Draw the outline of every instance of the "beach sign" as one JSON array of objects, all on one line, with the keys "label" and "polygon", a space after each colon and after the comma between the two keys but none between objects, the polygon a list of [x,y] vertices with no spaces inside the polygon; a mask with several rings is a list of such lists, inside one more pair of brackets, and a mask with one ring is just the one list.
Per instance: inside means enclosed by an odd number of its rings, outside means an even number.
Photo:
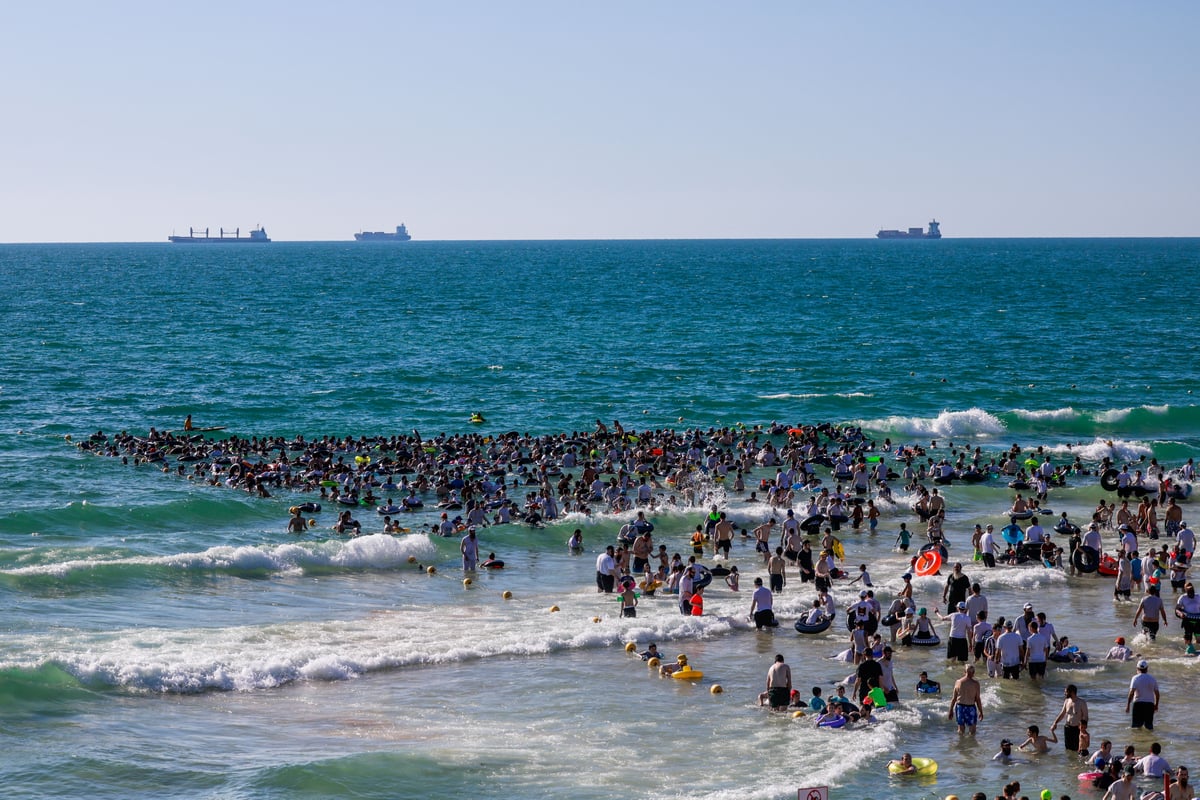
[{"label": "beach sign", "polygon": [[798,789],[797,800],[828,800],[828,786],[805,788]]}]

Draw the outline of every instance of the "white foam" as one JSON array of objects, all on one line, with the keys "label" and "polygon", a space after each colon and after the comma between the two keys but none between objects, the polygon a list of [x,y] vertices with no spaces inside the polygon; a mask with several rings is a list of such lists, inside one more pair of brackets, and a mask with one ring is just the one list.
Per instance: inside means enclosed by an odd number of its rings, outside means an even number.
[{"label": "white foam", "polygon": [[1080,412],[1071,407],[1065,407],[1063,408],[1044,410],[1013,409],[1013,415],[1023,419],[1034,421],[1057,421],[1073,419],[1080,416]]},{"label": "white foam", "polygon": [[993,414],[978,408],[973,408],[963,411],[943,411],[935,418],[899,416],[891,416],[880,419],[859,421],[855,423],[870,430],[890,432],[922,439],[928,438],[941,439],[959,437],[990,437],[1002,434],[1007,430],[1004,422]]},{"label": "white foam", "polygon": [[247,546],[217,546],[200,552],[151,557],[141,556],[108,559],[98,558],[72,560],[5,570],[8,575],[49,575],[62,578],[78,571],[91,571],[102,568],[158,566],[173,567],[183,570],[198,570],[263,571],[284,574],[302,573],[306,568],[339,567],[358,569],[388,569],[406,563],[411,555],[419,559],[433,558],[437,552],[428,535],[419,534],[397,537],[381,534],[372,534],[343,541],[337,540],[315,543],[289,543],[271,547]]},{"label": "white foam", "polygon": [[872,393],[858,392],[848,392],[844,393],[783,393],[763,395],[757,395],[757,399],[814,399],[827,397],[852,398],[868,398],[876,396]]},{"label": "white foam", "polygon": [[1050,453],[1073,458],[1077,456],[1084,461],[1098,462],[1107,457],[1117,461],[1134,461],[1144,455],[1148,456],[1152,455],[1152,448],[1144,442],[1119,439],[1105,439],[1097,437],[1091,443],[1070,445],[1066,444],[1045,447]]},{"label": "white foam", "polygon": [[1145,405],[1134,407],[1128,407],[1103,411],[1095,413],[1095,418],[1098,422],[1105,423],[1112,423],[1119,422],[1127,418],[1129,415],[1138,410],[1144,410],[1157,415],[1162,415],[1168,413],[1170,409],[1170,405]]}]

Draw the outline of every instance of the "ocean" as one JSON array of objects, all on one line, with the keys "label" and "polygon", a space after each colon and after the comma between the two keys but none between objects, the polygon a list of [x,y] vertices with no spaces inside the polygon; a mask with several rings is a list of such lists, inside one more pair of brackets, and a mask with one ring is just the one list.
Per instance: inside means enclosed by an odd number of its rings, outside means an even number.
[{"label": "ocean", "polygon": [[[1175,618],[1153,643],[1132,627],[1134,603],[1113,601],[1111,579],[1031,566],[985,569],[969,559],[972,526],[1004,522],[1014,493],[1002,479],[943,487],[951,551],[988,596],[992,615],[1014,616],[1028,599],[1091,658],[1087,664],[1051,669],[1045,684],[983,679],[985,716],[976,739],[960,739],[947,717],[949,686],[960,673],[940,649],[900,648],[895,671],[903,701],[870,726],[832,730],[757,707],[774,654],[784,654],[804,695],[819,685],[827,696],[852,667],[829,659],[847,646],[844,626],[802,637],[791,626],[815,595],[794,579],[775,600],[782,627],[758,634],[748,619],[752,578],[765,572],[751,545],[738,536],[730,559],[743,573],[741,591],[709,590],[703,617],[681,617],[671,597],[643,598],[634,620],[594,588],[595,559],[633,512],[483,528],[480,543],[507,563],[464,586],[457,539],[422,533],[439,518],[431,493],[400,535],[384,535],[375,512],[362,508],[363,536],[336,535],[330,502],[307,534],[287,534],[288,507],[315,497],[282,489],[265,498],[79,450],[90,434],[179,429],[188,413],[214,437],[420,436],[591,433],[598,420],[633,431],[831,423],[861,426],[870,441],[921,445],[936,459],[978,447],[990,459],[1016,443],[1092,469],[1106,456],[1142,469],[1154,458],[1170,469],[1200,454],[1197,337],[1200,239],[953,240],[934,241],[827,240],[300,243],[236,246],[129,244],[0,245],[0,467],[7,493],[0,515],[0,598],[6,611],[0,646],[0,783],[10,797],[169,798],[790,798],[802,787],[831,786],[831,798],[928,798],[987,792],[1019,779],[1025,794],[1091,796],[1061,745],[1004,767],[990,760],[1003,736],[1020,742],[1029,723],[1049,729],[1068,682],[1090,703],[1092,743],[1161,744],[1171,765],[1195,763],[1200,747],[1189,702],[1197,661],[1186,656]],[[875,534],[842,532],[849,569],[866,562],[886,608],[909,561],[893,547],[899,523],[918,524],[899,483]],[[652,513],[655,541],[683,554],[710,498],[745,528],[773,512],[718,484],[702,503]],[[1123,706],[1133,665],[1102,660],[1118,634],[1148,659],[1164,693],[1154,732],[1132,731]],[[1091,473],[1050,491],[1047,506],[1083,522],[1106,493]],[[705,672],[699,683],[661,679],[624,648],[653,642]],[[936,778],[889,778],[885,763],[905,752],[939,761]],[[942,578],[915,579],[918,605],[940,604]],[[922,668],[944,684],[944,696],[919,698],[912,689]],[[572,555],[564,544],[575,527],[584,530],[584,554]],[[839,581],[833,595],[844,608],[859,588]],[[748,490],[775,469],[749,474]]]}]

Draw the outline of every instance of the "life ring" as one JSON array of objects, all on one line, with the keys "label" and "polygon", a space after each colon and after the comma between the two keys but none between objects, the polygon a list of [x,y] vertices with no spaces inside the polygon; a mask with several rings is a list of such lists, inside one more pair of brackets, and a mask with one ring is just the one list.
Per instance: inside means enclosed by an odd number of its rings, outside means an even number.
[{"label": "life ring", "polygon": [[680,680],[698,680],[703,678],[703,672],[692,668],[688,665],[670,674],[672,678]]},{"label": "life ring", "polygon": [[831,720],[824,720],[817,723],[817,727],[822,727],[835,729],[843,727],[846,723],[845,717],[838,717]]},{"label": "life ring", "polygon": [[1060,521],[1059,523],[1054,526],[1053,530],[1058,533],[1063,534],[1076,534],[1080,533],[1080,527],[1072,523]]},{"label": "life ring", "polygon": [[987,480],[988,474],[976,472],[969,472],[961,475],[960,478],[963,482],[972,483],[978,483]]},{"label": "life ring", "polygon": [[1072,556],[1072,563],[1077,571],[1084,574],[1090,574],[1098,570],[1100,563],[1100,554],[1092,547],[1088,546],[1084,546],[1076,549]]},{"label": "life ring", "polygon": [[399,513],[402,509],[401,507],[394,505],[388,505],[386,506],[379,506],[376,510],[379,515],[390,515]]},{"label": "life ring", "polygon": [[710,571],[715,577],[723,577],[731,574],[732,570],[730,568],[719,565],[711,568]]},{"label": "life ring", "polygon": [[937,573],[942,563],[942,558],[941,553],[935,550],[927,550],[919,555],[914,565],[914,572],[920,576],[928,576]]},{"label": "life ring", "polygon": [[888,766],[888,772],[892,774],[902,774],[921,777],[936,775],[938,768],[937,762],[934,759],[913,757],[911,760],[916,771],[909,773],[903,772],[899,762],[892,761]]},{"label": "life ring", "polygon": [[1107,491],[1116,491],[1119,484],[1118,478],[1120,473],[1114,468],[1110,468],[1100,475],[1100,484],[1101,488]]},{"label": "life ring", "polygon": [[693,591],[702,589],[708,586],[712,581],[713,575],[709,568],[702,565],[698,565],[702,575],[698,579],[694,579],[692,585]]},{"label": "life ring", "polygon": [[1016,546],[1020,544],[1024,541],[1025,535],[1023,530],[1018,526],[1014,524],[1010,524],[1001,530],[1002,537],[1006,543]]},{"label": "life ring", "polygon": [[824,632],[831,626],[833,617],[825,615],[818,622],[811,625],[807,624],[802,620],[798,620],[794,626],[797,632],[803,634],[816,634]]},{"label": "life ring", "polygon": [[[631,576],[626,575],[622,577],[618,585],[621,590],[632,589],[636,587],[636,580]],[[503,566],[503,562],[499,563]]]},{"label": "life ring", "polygon": [[1016,512],[1009,511],[1008,515],[1010,519],[1025,520],[1032,518],[1035,513],[1031,510],[1026,510],[1028,511]]},{"label": "life ring", "polygon": [[1020,480],[1014,480],[1008,483],[1008,487],[1017,490],[1027,490],[1030,488],[1030,484],[1026,481]]},{"label": "life ring", "polygon": [[229,467],[228,472],[229,476],[235,479],[240,477],[243,470],[241,464],[235,463]]},{"label": "life ring", "polygon": [[312,513],[316,513],[321,511],[321,505],[314,502],[306,502],[298,505],[297,507],[301,512]]},{"label": "life ring", "polygon": [[500,569],[504,568],[505,564],[504,560],[494,559],[488,559],[481,563],[481,567],[488,569]]},{"label": "life ring", "polygon": [[913,646],[932,647],[940,644],[940,638],[935,632],[926,637],[917,637],[915,634],[912,639]]},{"label": "life ring", "polygon": [[1097,570],[1101,575],[1114,576],[1118,574],[1118,564],[1117,559],[1109,555],[1105,555],[1100,558]]},{"label": "life ring", "polygon": [[1106,773],[1103,771],[1090,771],[1079,773],[1077,777],[1082,782],[1092,782]]}]

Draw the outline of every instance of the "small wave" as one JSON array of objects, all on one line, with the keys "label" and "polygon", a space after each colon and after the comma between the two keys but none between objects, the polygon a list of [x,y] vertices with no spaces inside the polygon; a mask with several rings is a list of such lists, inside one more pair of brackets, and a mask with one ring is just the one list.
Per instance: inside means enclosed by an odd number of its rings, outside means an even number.
[{"label": "small wave", "polygon": [[764,395],[757,395],[757,399],[813,399],[827,397],[836,397],[848,399],[853,398],[869,398],[874,397],[874,393],[856,392],[850,392],[846,393],[783,393]]},{"label": "small wave", "polygon": [[1074,458],[1078,457],[1084,461],[1097,462],[1107,457],[1117,462],[1136,460],[1143,456],[1152,456],[1152,448],[1143,442],[1118,439],[1109,440],[1098,437],[1090,443],[1054,445],[1046,448],[1052,454]]},{"label": "small wave", "polygon": [[1137,412],[1141,411],[1160,416],[1168,414],[1171,408],[1169,405],[1160,405],[1156,406],[1146,405],[1135,407],[1118,408],[1096,413],[1095,418],[1098,422],[1109,424],[1124,421]]},{"label": "small wave", "polygon": [[1011,413],[1015,416],[1021,419],[1033,421],[1051,421],[1072,420],[1080,417],[1080,412],[1071,407],[1058,408],[1060,409],[1040,410],[1014,409]]},{"label": "small wave", "polygon": [[488,365],[487,368],[488,370],[497,371],[501,371],[504,369],[503,365]]},{"label": "small wave", "polygon": [[972,408],[964,411],[943,411],[936,417],[891,416],[880,419],[859,421],[854,423],[870,430],[920,438],[989,437],[1004,434],[1007,429],[1005,423],[998,417],[982,409]]},{"label": "small wave", "polygon": [[220,572],[237,575],[289,574],[347,569],[390,569],[407,563],[410,556],[425,560],[436,556],[436,548],[427,534],[415,534],[399,538],[381,534],[373,534],[342,541],[338,540],[313,544],[290,543],[272,547],[246,546],[217,546],[201,552],[175,554],[167,556],[136,556],[117,558],[86,558],[20,567],[3,571],[3,575],[23,579],[46,577],[62,580],[71,580],[98,573],[118,573],[141,574],[147,571]]}]

